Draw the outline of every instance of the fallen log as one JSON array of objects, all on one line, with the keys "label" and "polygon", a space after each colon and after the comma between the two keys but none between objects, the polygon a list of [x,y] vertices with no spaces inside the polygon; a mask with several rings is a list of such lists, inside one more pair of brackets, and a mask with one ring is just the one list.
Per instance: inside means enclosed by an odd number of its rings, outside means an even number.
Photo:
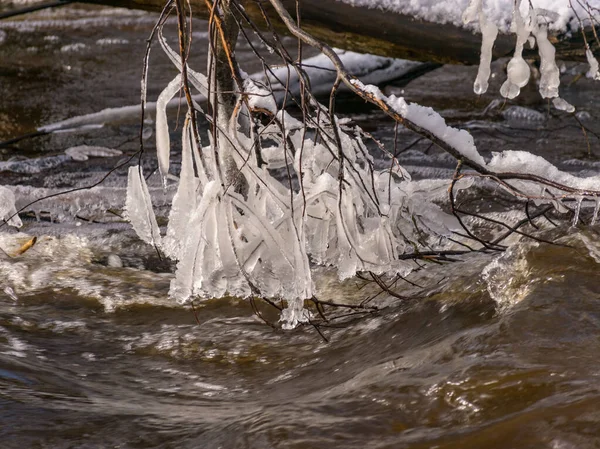
[{"label": "fallen log", "polygon": [[[433,23],[389,10],[375,8],[355,7],[350,4],[331,0],[300,0],[302,27],[318,39],[332,46],[353,51],[391,57],[422,61],[459,64],[478,64],[481,44],[481,36],[473,31],[450,24]],[[571,34],[550,34],[549,39],[555,45],[558,59],[578,61],[585,61],[585,46],[582,33],[576,32]],[[165,0],[85,0],[83,2],[131,8],[159,11],[164,7]],[[509,34],[500,34],[494,45],[493,55],[494,59],[510,55],[514,49],[515,37]],[[255,0],[239,0],[248,15],[259,27],[265,27],[265,22]],[[189,0],[190,6],[195,17],[207,19],[209,15],[205,0]],[[262,5],[267,11],[271,21],[279,33],[290,33],[266,2]],[[600,51],[591,27],[585,31],[593,53]],[[283,0],[284,5],[293,16],[296,9],[296,0]],[[538,57],[537,50],[525,49],[524,56],[534,59]],[[600,34],[600,24],[596,29]]]}]

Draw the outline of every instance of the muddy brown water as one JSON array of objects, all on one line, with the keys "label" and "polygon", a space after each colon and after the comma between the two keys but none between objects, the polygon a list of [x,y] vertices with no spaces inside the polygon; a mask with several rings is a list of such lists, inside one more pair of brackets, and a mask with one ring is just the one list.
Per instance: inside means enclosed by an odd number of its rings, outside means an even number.
[{"label": "muddy brown water", "polygon": [[[35,246],[19,257],[0,256],[0,448],[516,448],[580,449],[600,447],[600,300],[598,228],[581,225],[540,232],[548,239],[569,244],[571,248],[540,243],[517,243],[505,254],[479,254],[412,276],[411,281],[430,289],[428,299],[403,302],[379,296],[383,308],[375,314],[343,319],[322,329],[330,342],[324,342],[310,326],[287,332],[275,331],[255,317],[248,302],[232,299],[207,302],[198,308],[199,325],[190,309],[175,305],[167,297],[172,268],[136,239],[126,222],[100,214],[101,199],[122,196],[125,170],[113,175],[99,195],[80,198],[87,203],[81,221],[62,221],[58,211],[69,207],[58,200],[24,215],[24,234],[39,236]],[[134,104],[138,99],[143,50],[156,16],[138,12],[74,6],[0,24],[0,141],[32,131],[38,126],[105,108]],[[549,109],[529,90],[519,101],[484,112],[503,80],[499,61],[490,94],[477,99],[469,88],[477,69],[466,67],[443,67],[402,87],[386,86],[387,91],[402,92],[409,99],[436,107],[452,122],[470,129],[484,155],[499,149],[528,149],[575,173],[598,174],[599,141],[589,133],[590,152],[577,120]],[[92,129],[28,139],[0,151],[0,162],[60,156],[67,147],[84,144],[117,147],[127,156],[137,150],[138,125],[133,119]],[[31,195],[47,190],[89,185],[122,159],[112,158],[60,162],[54,167],[28,173],[7,170],[0,172],[0,184],[18,185]],[[565,65],[563,95],[578,108],[580,121],[597,133],[600,114],[598,88],[577,74],[582,66]],[[400,157],[416,178],[449,176],[454,164],[423,141]],[[342,99],[339,110],[392,146],[394,129],[382,114],[350,99]],[[355,280],[339,285],[331,273],[322,272],[322,295],[332,301],[369,293]],[[149,96],[155,98],[175,73],[158,49],[153,49]],[[0,243],[3,249],[17,248],[29,237],[1,228]],[[248,49],[240,46],[237,54],[250,72],[258,69]],[[416,137],[400,130],[399,146],[411,144]],[[198,51],[191,63],[204,68],[205,58]],[[110,266],[109,257],[118,256],[124,267]],[[156,167],[150,150],[144,162],[149,168]],[[175,36],[171,23],[166,35]],[[528,110],[509,109],[518,104]]]}]

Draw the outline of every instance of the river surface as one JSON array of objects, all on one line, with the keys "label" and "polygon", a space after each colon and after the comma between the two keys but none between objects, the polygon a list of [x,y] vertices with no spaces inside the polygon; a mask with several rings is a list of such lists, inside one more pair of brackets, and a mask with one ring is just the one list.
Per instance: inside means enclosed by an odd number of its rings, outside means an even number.
[{"label": "river surface", "polygon": [[[138,239],[121,216],[127,170],[123,167],[94,189],[35,203],[21,213],[24,224],[20,231],[0,228],[0,448],[259,448],[516,448],[580,449],[600,447],[600,228],[588,225],[593,207],[584,210],[576,227],[556,216],[557,229],[540,219],[536,236],[562,245],[513,238],[507,252],[470,254],[455,261],[415,272],[396,291],[420,297],[401,301],[355,279],[341,283],[326,269],[317,273],[320,299],[352,303],[374,296],[378,312],[353,314],[329,310],[331,321],[319,328],[326,340],[310,325],[289,331],[274,330],[258,318],[248,302],[234,298],[204,302],[193,311],[175,304],[167,298],[173,267]],[[0,140],[6,140],[66,118],[137,103],[144,48],[157,15],[116,9],[72,6],[0,23]],[[449,121],[471,131],[483,155],[502,149],[527,149],[576,174],[598,175],[600,96],[597,85],[577,75],[586,69],[583,65],[565,64],[563,96],[578,108],[577,118],[548,109],[532,88],[512,104],[493,106],[503,76],[501,60],[489,93],[478,99],[470,90],[477,68],[442,67],[404,86],[381,86],[439,110]],[[0,149],[0,184],[13,186],[19,207],[45,195],[98,183],[106,172],[138,150],[136,116],[92,128],[26,139]],[[417,142],[399,156],[415,178],[450,178],[454,162],[424,142]],[[393,123],[361,102],[342,98],[337,109],[390,146],[395,141]],[[157,47],[152,52],[148,97],[154,99],[176,73]],[[64,156],[65,149],[79,145],[105,146],[122,151],[120,156],[76,161]],[[496,207],[495,193],[485,198],[476,190],[463,199],[480,202],[479,210]],[[261,69],[243,44],[237,53],[247,73]],[[400,129],[397,137],[399,149],[413,144],[416,136]],[[169,194],[156,193],[155,206],[164,217]],[[196,22],[198,49],[207,44],[202,22]],[[207,61],[199,49],[190,62],[201,70]],[[268,320],[277,321],[275,310],[261,303],[260,310]],[[157,167],[151,150],[142,161],[151,170]],[[34,235],[38,240],[26,252],[22,248]],[[167,36],[175,37],[174,23],[168,23]],[[504,211],[507,221],[519,215]],[[579,123],[588,127],[587,141]]]}]

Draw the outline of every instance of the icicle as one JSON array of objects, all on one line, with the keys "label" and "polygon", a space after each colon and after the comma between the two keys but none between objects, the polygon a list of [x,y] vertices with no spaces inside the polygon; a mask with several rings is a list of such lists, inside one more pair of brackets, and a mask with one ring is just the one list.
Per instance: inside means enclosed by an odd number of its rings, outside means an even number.
[{"label": "icicle", "polygon": [[474,86],[474,92],[478,95],[482,95],[487,91],[489,84],[489,79],[491,72],[492,49],[498,33],[498,29],[496,25],[486,20],[482,12],[480,14],[480,24],[482,35],[482,41],[480,61],[478,72]]},{"label": "icicle", "polygon": [[598,61],[594,56],[589,46],[586,49],[586,57],[590,68],[586,75],[589,78],[596,80],[600,80],[600,69]]},{"label": "icicle", "polygon": [[562,214],[567,213],[569,209],[568,209],[565,207],[560,199],[552,199],[551,202],[553,206],[557,211],[558,212]]},{"label": "icicle", "polygon": [[510,61],[507,68],[507,73],[508,77],[501,87],[500,92],[504,98],[512,99],[519,95],[520,89],[528,83],[530,76],[530,70],[529,66],[522,56],[523,47],[530,34],[530,29],[526,24],[526,19],[523,18],[520,11],[521,0],[518,0],[513,11],[513,23],[516,27],[517,40],[514,55]]},{"label": "icicle", "polygon": [[[193,294],[197,294],[197,286],[201,287],[206,273],[210,272],[218,257],[215,238],[213,234],[215,230],[207,218],[209,210],[214,208],[214,203],[219,199],[220,185],[213,181],[206,185],[201,197],[195,209],[191,211],[188,228],[184,235],[179,237],[183,242],[183,249],[174,278],[171,282],[169,296],[175,299],[180,303],[185,303]],[[213,250],[205,251],[207,247]]]},{"label": "icicle", "polygon": [[233,296],[244,298],[249,296],[251,291],[244,274],[240,269],[240,265],[236,253],[236,239],[232,230],[235,224],[233,218],[234,209],[228,201],[222,201],[216,204],[218,206],[215,210],[215,222],[218,230],[217,234],[218,250],[221,265],[220,269],[216,270],[210,275],[210,291],[220,292],[219,296],[223,296],[227,293]]},{"label": "icicle", "polygon": [[596,224],[598,216],[599,210],[600,212],[600,198],[597,197],[596,199],[595,206],[592,218],[591,223],[592,226]]},{"label": "icicle", "polygon": [[554,46],[549,42],[547,35],[547,27],[543,25],[534,26],[534,34],[538,43],[538,50],[540,57],[540,72],[541,76],[540,80],[539,89],[542,98],[554,98],[559,96],[558,89],[560,82],[560,72],[555,60],[555,55],[556,51]]},{"label": "icicle", "polygon": [[166,110],[167,104],[181,88],[181,74],[178,74],[168,85],[159,96],[157,101],[156,118],[156,140],[157,156],[159,164],[159,169],[165,188],[166,186],[167,176],[169,168],[170,150],[170,142]]},{"label": "icicle", "polygon": [[128,172],[128,179],[126,203],[125,205],[127,217],[140,239],[149,244],[154,245],[160,245],[161,239],[160,233],[152,206],[151,200],[147,185],[143,176],[141,167],[137,166],[131,166]]},{"label": "icicle", "polygon": [[183,250],[182,246],[184,242],[181,237],[187,233],[191,214],[189,213],[190,209],[195,209],[197,196],[196,189],[198,184],[194,174],[190,137],[190,121],[188,118],[184,125],[182,133],[182,162],[178,189],[173,199],[172,204],[167,231],[163,244],[163,250],[168,257],[176,260],[180,259]]},{"label": "icicle", "polygon": [[577,226],[579,219],[583,197],[580,197],[576,198],[576,205],[574,213],[574,216],[572,224],[573,227]]},{"label": "icicle", "polygon": [[480,30],[482,34],[482,41],[480,57],[480,63],[477,76],[474,85],[474,92],[478,95],[484,94],[488,89],[491,70],[492,51],[494,43],[498,34],[498,27],[493,23],[488,21],[482,9],[482,0],[471,0],[469,5],[463,16],[463,21],[465,24],[473,21],[479,19]]},{"label": "icicle", "polygon": [[[208,94],[208,82],[206,76],[195,71],[188,66],[187,67],[187,71],[188,79],[193,86],[206,98]],[[182,70],[181,56],[168,45],[162,33],[162,29],[159,29],[159,41],[163,49],[168,57],[178,70],[180,73]]]},{"label": "icicle", "polygon": [[298,324],[303,323],[309,322],[310,316],[309,312],[304,308],[304,300],[297,298],[292,300],[288,300],[287,307],[281,312],[280,322],[282,322],[282,328],[286,330],[290,330],[295,328]]}]

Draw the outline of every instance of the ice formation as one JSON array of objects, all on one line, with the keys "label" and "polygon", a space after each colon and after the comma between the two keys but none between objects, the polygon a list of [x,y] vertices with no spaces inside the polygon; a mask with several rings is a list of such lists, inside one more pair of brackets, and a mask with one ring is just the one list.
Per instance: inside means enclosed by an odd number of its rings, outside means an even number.
[{"label": "ice formation", "polygon": [[530,70],[529,66],[522,56],[523,47],[531,32],[531,28],[527,22],[528,16],[524,18],[521,13],[520,8],[521,0],[517,0],[513,14],[513,23],[516,29],[515,31],[517,38],[514,54],[507,66],[507,79],[501,87],[500,92],[504,98],[512,99],[519,95],[520,89],[528,83],[530,76]]},{"label": "ice formation", "polygon": [[486,164],[483,158],[478,152],[471,134],[464,130],[458,129],[447,125],[443,117],[436,112],[430,107],[426,107],[413,103],[407,104],[403,98],[392,96],[387,100],[400,115],[421,127],[427,130],[456,149],[460,154],[481,165]]},{"label": "ice formation", "polygon": [[487,19],[482,8],[482,0],[472,0],[463,15],[463,20],[464,24],[479,20],[480,30],[482,34],[482,42],[480,59],[480,63],[477,76],[474,85],[474,92],[478,95],[484,94],[488,88],[488,84],[491,71],[492,49],[498,33],[498,27]]},{"label": "ice formation", "polygon": [[600,69],[598,61],[594,56],[589,46],[586,49],[586,57],[590,68],[586,75],[587,77],[595,80],[600,81]]},{"label": "ice formation", "polygon": [[182,79],[179,73],[168,85],[159,96],[157,101],[156,122],[156,142],[157,154],[159,166],[159,171],[166,186],[166,179],[169,167],[169,162],[170,144],[166,109],[168,103],[181,88]]},{"label": "ice formation", "polygon": [[552,103],[556,109],[571,113],[575,111],[575,107],[573,106],[565,100],[559,97],[553,99]]},{"label": "ice formation", "polygon": [[502,110],[501,115],[507,120],[515,122],[533,122],[531,123],[540,122],[544,122],[547,118],[547,114],[538,111],[534,109],[527,108],[522,106],[511,106]]},{"label": "ice formation", "polygon": [[[516,36],[516,43],[514,53],[507,67],[507,78],[501,87],[500,94],[507,99],[513,99],[519,95],[520,91],[529,81],[531,71],[529,66],[522,56],[524,46],[528,41],[532,48],[537,43],[540,60],[540,72],[539,91],[542,98],[553,99],[553,104],[556,108],[571,113],[576,109],[565,100],[559,97],[560,71],[556,63],[555,57],[556,51],[554,45],[548,40],[548,28],[561,19],[561,13],[554,9],[547,9],[541,8],[539,2],[536,9],[529,3],[516,0],[513,8],[512,29]],[[479,70],[474,85],[474,92],[479,95],[486,92],[490,75],[491,51],[498,32],[497,26],[488,20],[483,9],[483,0],[471,0],[463,15],[463,23],[470,23],[478,19],[482,37],[482,45]],[[597,62],[588,46],[586,50],[586,54],[590,69],[587,76],[596,79],[600,79]]]},{"label": "ice formation", "polygon": [[161,237],[155,215],[152,208],[152,203],[146,182],[142,172],[142,168],[138,166],[133,166],[129,168],[128,177],[127,196],[125,205],[127,216],[138,236],[145,242],[152,245],[160,245]]},{"label": "ice formation", "polygon": [[[313,296],[312,264],[336,266],[341,278],[347,278],[359,271],[405,275],[414,267],[397,256],[421,248],[431,248],[458,226],[456,220],[430,201],[427,186],[412,182],[405,170],[395,164],[391,169],[376,171],[361,136],[361,130],[343,125],[336,118],[332,123],[325,107],[314,102],[312,106],[321,111],[319,122],[309,121],[304,125],[278,106],[278,102],[265,84],[246,76],[243,87],[245,99],[239,110],[259,109],[273,116],[271,123],[243,130],[244,121],[237,116],[229,122],[221,121],[219,133],[227,131],[227,145],[222,145],[225,135],[200,149],[191,130],[189,115],[182,129],[182,161],[178,188],[173,200],[165,235],[160,235],[145,181],[139,166],[130,168],[126,206],[128,217],[141,239],[160,248],[169,257],[178,261],[175,277],[171,284],[170,296],[180,302],[230,295],[241,297],[260,296],[285,299],[288,305],[281,315],[282,327],[291,328],[310,319],[302,303]],[[168,174],[170,149],[164,117],[168,101],[181,88],[178,77],[165,90],[157,104],[157,150],[162,177]],[[472,139],[468,133],[445,127],[444,120],[425,107],[407,106],[412,118],[441,122],[440,134],[468,152],[473,150]],[[244,181],[243,189],[230,182],[221,162],[231,157]],[[207,84],[204,75],[194,73],[190,83],[201,92]],[[280,179],[273,175],[282,168],[290,175]],[[161,41],[169,56],[176,55],[165,42]],[[180,59],[172,57],[173,61],[181,71]]]},{"label": "ice formation", "polygon": [[17,213],[15,205],[15,197],[13,192],[9,189],[3,186],[0,186],[0,220],[7,223],[8,225],[16,227],[21,227],[22,223]]},{"label": "ice formation", "polygon": [[50,156],[30,159],[17,157],[9,159],[8,161],[0,161],[0,171],[7,171],[16,173],[31,174],[35,174],[58,166],[66,162],[71,159],[70,156],[62,155],[55,156]]},{"label": "ice formation", "polygon": [[96,146],[81,145],[81,146],[72,147],[65,150],[65,154],[69,156],[76,161],[85,161],[89,159],[89,157],[113,157],[121,155],[123,153],[119,150],[104,147]]},{"label": "ice formation", "polygon": [[[242,93],[231,117],[220,116],[206,146],[202,147],[191,129],[191,117],[187,115],[182,131],[182,163],[177,191],[173,199],[165,234],[161,235],[152,207],[150,195],[140,167],[130,167],[126,204],[127,214],[140,239],[161,249],[169,257],[177,261],[175,279],[171,282],[170,296],[180,302],[231,295],[245,298],[256,296],[286,300],[287,306],[281,313],[282,328],[292,328],[310,318],[302,303],[313,296],[312,264],[336,267],[341,280],[362,272],[407,275],[414,267],[399,256],[435,247],[460,226],[454,217],[443,212],[432,200],[432,184],[412,182],[407,172],[395,163],[385,170],[375,170],[359,129],[349,127],[312,98],[307,99],[314,114],[301,123],[280,106],[282,97],[294,95],[297,91],[284,92],[282,80],[296,76],[287,66],[259,80],[243,75]],[[527,170],[574,187],[600,190],[598,179],[579,179],[563,173],[542,159],[523,152],[496,153],[489,163],[479,153],[469,132],[451,127],[437,112],[395,96],[386,97],[377,87],[352,79],[352,86],[387,104],[396,113],[452,147],[459,156],[488,170],[499,172]],[[555,106],[568,111],[572,107],[558,96],[557,71],[552,44],[548,41],[546,24],[538,25],[537,16],[550,17],[552,13],[522,8],[519,0],[513,15],[518,46],[508,66],[508,79],[501,94],[512,99],[529,80],[529,67],[520,54],[533,33],[538,44],[542,63],[541,96],[554,99]],[[171,146],[165,109],[181,88],[181,75],[176,76],[164,90],[156,104],[157,155],[162,179],[168,177]],[[480,69],[474,89],[482,94],[487,88],[492,47],[497,31],[481,0],[472,0],[464,21],[478,20],[484,31]],[[552,186],[540,192],[540,184],[524,180],[513,183],[523,192],[561,207]],[[191,85],[203,96],[208,98],[208,78],[186,67]],[[183,69],[181,60],[159,32],[159,42],[180,73]],[[271,117],[264,125],[259,120],[248,126],[249,111]],[[379,63],[377,58],[357,62],[370,67]],[[344,57],[350,65],[356,57],[348,52]],[[578,200],[578,211],[587,198]],[[315,80],[324,74],[314,71]]]},{"label": "ice formation", "polygon": [[555,60],[555,49],[548,39],[547,34],[547,26],[540,24],[534,28],[533,33],[536,37],[540,58],[540,72],[539,91],[542,98],[555,98],[559,96],[558,90],[560,83],[560,72]]}]

